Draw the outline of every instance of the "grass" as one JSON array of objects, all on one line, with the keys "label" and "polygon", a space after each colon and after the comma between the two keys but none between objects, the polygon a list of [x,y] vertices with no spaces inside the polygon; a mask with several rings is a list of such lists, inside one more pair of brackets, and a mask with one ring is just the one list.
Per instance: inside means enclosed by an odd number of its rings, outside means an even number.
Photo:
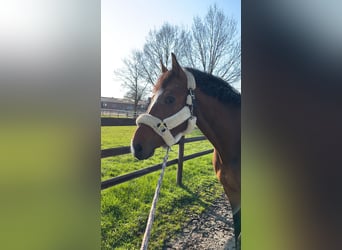
[{"label": "grass", "polygon": [[[157,206],[157,210],[148,249],[162,249],[167,239],[176,233],[196,214],[202,213],[223,191],[215,176],[211,162],[212,155],[207,155],[184,162],[183,173],[183,187],[176,186],[176,165],[167,168],[164,177]],[[158,171],[102,191],[101,210],[101,223],[102,249],[139,249],[144,232],[149,211],[160,171]],[[101,160],[102,180],[127,173],[156,164],[160,163],[165,153],[164,149],[158,149],[153,157],[140,162],[129,155],[105,158]],[[135,126],[126,126],[124,127],[102,127],[102,140],[101,145],[102,149],[113,147],[128,146],[134,131]],[[185,156],[190,154],[212,148],[208,140],[185,144]],[[169,160],[177,158],[178,146],[173,146],[169,156]],[[190,136],[202,135],[199,130],[195,130]]]}]

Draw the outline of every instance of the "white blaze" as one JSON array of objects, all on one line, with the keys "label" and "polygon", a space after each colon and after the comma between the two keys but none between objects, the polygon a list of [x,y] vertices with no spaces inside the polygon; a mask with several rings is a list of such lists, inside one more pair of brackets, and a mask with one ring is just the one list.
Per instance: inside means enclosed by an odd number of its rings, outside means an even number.
[{"label": "white blaze", "polygon": [[159,89],[153,97],[151,102],[147,111],[149,113],[152,108],[158,99],[160,95],[161,96],[163,92],[163,91],[162,87],[161,89]]}]

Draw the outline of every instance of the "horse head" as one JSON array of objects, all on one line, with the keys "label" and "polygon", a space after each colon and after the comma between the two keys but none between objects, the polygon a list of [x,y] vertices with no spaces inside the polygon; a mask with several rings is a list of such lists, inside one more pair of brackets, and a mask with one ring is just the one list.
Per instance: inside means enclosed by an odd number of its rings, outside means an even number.
[{"label": "horse head", "polygon": [[192,102],[189,98],[189,89],[188,87],[189,77],[179,64],[174,54],[172,54],[172,69],[168,70],[161,62],[162,73],[154,87],[150,105],[147,110],[147,113],[139,116],[136,121],[138,126],[135,132],[131,143],[131,147],[133,155],[140,160],[150,158],[154,153],[155,149],[161,146],[170,146],[176,143],[185,132],[187,132],[193,128],[196,122],[190,109]]}]

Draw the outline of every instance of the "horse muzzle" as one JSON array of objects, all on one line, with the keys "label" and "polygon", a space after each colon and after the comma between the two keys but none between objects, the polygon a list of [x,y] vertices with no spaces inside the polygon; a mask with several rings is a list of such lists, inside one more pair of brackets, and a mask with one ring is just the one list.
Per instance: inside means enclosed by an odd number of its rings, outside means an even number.
[{"label": "horse muzzle", "polygon": [[136,143],[136,144],[132,142],[131,149],[131,153],[132,151],[133,156],[139,160],[149,159],[148,158],[152,156],[153,156],[155,150],[153,148],[151,149],[145,146],[145,147],[139,143]]}]

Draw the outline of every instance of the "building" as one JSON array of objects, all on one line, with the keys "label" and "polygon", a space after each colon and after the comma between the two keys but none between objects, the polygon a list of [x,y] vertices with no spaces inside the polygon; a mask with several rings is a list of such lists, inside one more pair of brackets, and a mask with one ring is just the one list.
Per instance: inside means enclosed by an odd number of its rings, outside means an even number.
[{"label": "building", "polygon": [[[127,116],[136,116],[132,113],[134,113],[134,104],[132,101],[125,99],[114,98],[106,97],[101,97],[101,113],[102,115],[109,114],[118,114],[116,115],[122,114]],[[146,111],[148,105],[148,101],[139,101],[137,111],[138,114]]]}]

